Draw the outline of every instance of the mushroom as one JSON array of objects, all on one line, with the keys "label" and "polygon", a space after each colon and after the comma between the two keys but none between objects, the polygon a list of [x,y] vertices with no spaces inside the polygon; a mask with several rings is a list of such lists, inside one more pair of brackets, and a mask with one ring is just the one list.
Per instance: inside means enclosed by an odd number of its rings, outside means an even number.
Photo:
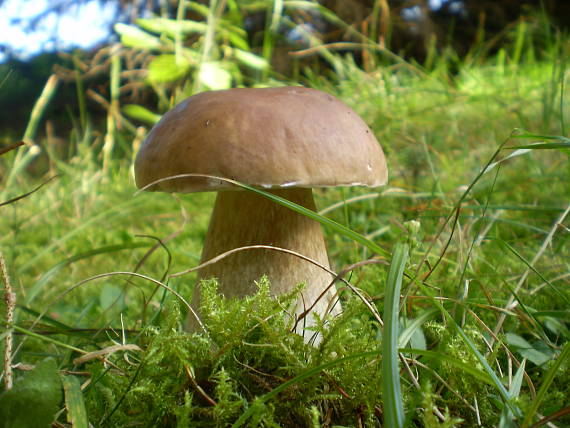
[{"label": "mushroom", "polygon": [[[300,87],[234,89],[199,93],[183,101],[164,115],[151,131],[138,152],[135,163],[136,184],[140,189],[148,185],[151,191],[182,192],[218,191],[201,258],[202,263],[233,249],[261,244],[293,250],[329,268],[329,262],[321,227],[317,222],[253,192],[241,190],[227,182],[208,177],[164,178],[187,174],[198,174],[227,178],[265,190],[311,210],[316,211],[311,188],[335,186],[380,186],[387,182],[387,168],[383,151],[369,128],[355,112],[335,97],[317,90]],[[313,305],[312,311],[321,317],[339,312],[335,291],[332,287],[319,299],[333,279],[332,275],[316,265],[291,254],[267,249],[236,252],[200,270],[198,279],[217,278],[220,292],[227,297],[242,297],[256,292],[255,281],[267,274],[272,295],[278,295],[292,291],[299,283],[307,283],[294,310],[297,316]],[[199,283],[195,288],[192,305],[196,310],[199,306]],[[198,324],[190,313],[186,327],[195,331]],[[305,324],[314,324],[313,316],[308,316]]]}]

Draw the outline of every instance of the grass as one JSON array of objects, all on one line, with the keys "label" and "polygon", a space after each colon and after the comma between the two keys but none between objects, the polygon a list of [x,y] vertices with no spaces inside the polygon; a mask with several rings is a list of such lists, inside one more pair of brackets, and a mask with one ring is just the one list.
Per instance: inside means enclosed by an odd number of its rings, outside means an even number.
[{"label": "grass", "polygon": [[[180,329],[187,307],[169,288],[187,299],[195,282],[195,275],[169,276],[198,264],[213,194],[176,195],[136,193],[130,165],[137,138],[116,129],[92,129],[84,112],[70,138],[72,157],[59,160],[50,142],[35,135],[44,98],[40,98],[26,133],[44,152],[34,158],[29,147],[1,155],[2,202],[31,191],[51,177],[57,177],[26,197],[1,207],[0,245],[17,299],[14,323],[1,336],[15,332],[13,363],[37,365],[33,372],[15,369],[14,388],[1,394],[0,414],[33,400],[47,424],[53,420],[53,408],[63,409],[56,418],[59,424],[87,419],[95,426],[228,426],[478,426],[539,426],[549,419],[559,427],[569,424],[570,250],[569,240],[570,172],[568,145],[567,135],[568,99],[567,42],[553,39],[541,52],[528,53],[532,35],[528,25],[515,31],[515,43],[491,57],[473,54],[461,62],[450,53],[437,55],[429,66],[378,58],[374,68],[365,72],[351,59],[327,50],[325,59],[333,58],[336,75],[317,75],[307,71],[303,84],[333,93],[353,107],[370,124],[389,157],[390,183],[384,189],[331,189],[315,191],[327,242],[335,271],[354,265],[346,277],[382,315],[383,327],[360,298],[346,290],[343,315],[322,333],[324,338],[319,347],[309,347],[290,331],[277,303],[268,297],[266,282],[260,281],[258,294],[241,302],[221,300],[211,282],[204,296],[206,335],[189,335]],[[65,400],[42,402],[41,392],[64,391]],[[214,55],[216,39],[210,33],[210,55]],[[108,124],[119,110],[116,97]],[[52,95],[54,81],[49,82],[45,94]],[[111,78],[117,91],[116,64]],[[374,256],[380,263],[359,263]],[[265,80],[250,82],[262,84],[283,83]]]}]

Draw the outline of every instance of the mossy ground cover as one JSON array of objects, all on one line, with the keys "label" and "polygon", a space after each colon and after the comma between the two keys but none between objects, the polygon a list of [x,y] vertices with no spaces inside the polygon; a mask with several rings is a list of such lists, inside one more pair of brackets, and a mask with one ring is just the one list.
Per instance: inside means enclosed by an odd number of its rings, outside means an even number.
[{"label": "mossy ground cover", "polygon": [[[213,199],[213,194],[178,195],[135,193],[130,161],[137,144],[132,134],[120,134],[115,155],[103,163],[104,130],[76,127],[68,142],[73,148],[70,159],[59,159],[41,138],[42,156],[10,178],[20,156],[14,151],[1,156],[2,202],[31,190],[50,177],[56,177],[28,197],[1,207],[0,245],[17,299],[14,328],[15,389],[1,395],[0,411],[11,412],[27,399],[38,407],[38,418],[64,426],[83,417],[96,426],[390,426],[385,405],[389,394],[405,412],[405,423],[411,426],[527,426],[550,416],[559,427],[568,424],[569,371],[570,167],[568,160],[568,100],[567,43],[553,41],[543,53],[517,57],[508,49],[493,57],[458,59],[443,56],[428,67],[403,62],[383,63],[365,72],[349,58],[336,56],[334,75],[309,76],[300,83],[335,94],[352,107],[370,124],[386,152],[390,170],[389,186],[378,189],[331,189],[314,191],[321,214],[347,227],[392,255],[399,242],[411,243],[410,257],[406,259],[399,308],[399,371],[401,393],[381,369],[389,357],[381,351],[385,332],[378,318],[386,315],[389,270],[394,260],[331,229],[324,228],[333,268],[338,272],[352,265],[345,277],[377,311],[377,316],[342,282],[344,314],[320,331],[324,339],[315,347],[304,344],[282,309],[294,295],[277,302],[267,297],[267,283],[260,278],[258,294],[243,301],[226,301],[216,294],[215,282],[209,283],[204,304],[206,334],[188,334],[181,329],[188,307],[171,290],[189,299],[196,275],[169,276],[197,265]],[[36,398],[52,390],[64,390],[65,400],[58,399],[59,414],[53,415],[54,402]],[[2,419],[3,426],[21,426],[17,419]],[[547,144],[526,148],[516,148],[543,141]]]}]

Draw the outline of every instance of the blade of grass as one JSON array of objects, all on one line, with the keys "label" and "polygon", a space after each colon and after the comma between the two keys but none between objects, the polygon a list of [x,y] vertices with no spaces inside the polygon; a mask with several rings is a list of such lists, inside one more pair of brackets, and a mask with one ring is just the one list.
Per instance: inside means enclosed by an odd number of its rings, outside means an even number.
[{"label": "blade of grass", "polygon": [[523,131],[521,134],[513,135],[513,138],[520,139],[534,139],[550,141],[563,142],[570,143],[570,138],[564,136],[558,135],[550,135],[534,133]]},{"label": "blade of grass", "polygon": [[567,342],[559,356],[546,373],[543,378],[544,379],[540,387],[535,400],[533,401],[526,414],[521,427],[525,428],[529,426],[539,407],[545,398],[549,388],[562,364],[570,357],[570,342]]},{"label": "blade of grass", "polygon": [[104,172],[108,171],[110,160],[114,149],[117,129],[117,118],[120,114],[119,100],[120,94],[120,75],[122,66],[120,52],[120,44],[115,44],[111,50],[110,90],[110,101],[109,108],[107,112],[107,131],[104,140],[104,144],[102,149],[103,155],[103,170]]},{"label": "blade of grass", "polygon": [[59,82],[58,77],[54,74],[49,77],[40,96],[35,103],[31,113],[30,118],[23,137],[24,142],[29,143],[34,139],[42,117],[57,88]]},{"label": "blade of grass", "polygon": [[391,255],[388,251],[382,248],[372,241],[354,231],[347,227],[302,206],[292,202],[273,194],[238,182],[232,181],[232,183],[265,197],[279,204],[308,217],[318,222],[324,226],[330,227],[334,231],[348,238],[361,244],[377,255],[387,256]]},{"label": "blade of grass", "polygon": [[[516,373],[510,388],[509,389],[509,393],[511,400],[517,398],[520,394],[524,372],[524,369],[526,365],[526,358],[520,365]],[[515,418],[509,407],[505,406],[502,411],[499,423],[499,428],[503,428],[516,427]]]},{"label": "blade of grass", "polygon": [[508,147],[508,149],[529,149],[534,150],[538,149],[542,150],[547,149],[570,149],[570,141],[562,141],[564,142],[542,143],[539,142],[526,145]]},{"label": "blade of grass", "polygon": [[398,243],[395,247],[391,264],[386,283],[386,294],[384,304],[384,323],[382,343],[382,386],[384,406],[384,421],[387,426],[399,428],[404,426],[405,417],[400,382],[398,347],[398,337],[399,323],[398,318],[400,302],[400,293],[403,276],[409,253],[409,248],[407,244]]},{"label": "blade of grass", "polygon": [[[43,322],[63,331],[67,331],[72,330],[72,327],[57,320],[48,315],[44,315]],[[21,305],[17,305],[17,309],[22,311],[33,316],[33,317],[37,317],[41,314],[39,312],[26,306]]]},{"label": "blade of grass", "polygon": [[[184,36],[181,30],[181,25],[177,25],[174,36],[175,42],[174,41],[176,65],[181,65],[184,60],[183,53],[183,44]],[[176,15],[176,22],[181,23],[184,21],[186,13],[186,8],[187,2],[184,0],[179,0]]]},{"label": "blade of grass", "polygon": [[65,404],[67,411],[67,421],[71,424],[73,428],[89,428],[89,423],[86,410],[80,383],[76,376],[64,375],[61,377],[65,395]]},{"label": "blade of grass", "polygon": [[260,195],[318,222],[324,226],[330,227],[334,231],[352,240],[361,244],[367,248],[372,252],[379,255],[390,257],[390,252],[384,249],[364,236],[354,231],[347,227],[302,206],[273,194],[239,182],[228,178],[215,176],[204,174],[181,174],[163,178],[150,183],[137,191],[135,196],[157,184],[166,181],[184,178],[198,177],[203,178],[207,178],[229,183]]},{"label": "blade of grass", "polygon": [[87,130],[87,112],[85,92],[82,75],[80,69],[80,62],[77,56],[74,54],[72,58],[74,66],[74,71],[76,87],[76,92],[78,103],[79,111],[80,127],[80,131],[83,133]]},{"label": "blade of grass", "polygon": [[13,325],[13,329],[18,332],[30,337],[33,337],[41,341],[48,342],[61,347],[83,354],[87,354],[87,351],[81,349],[68,344],[57,340],[50,337],[35,333],[35,332],[28,330],[16,325]]},{"label": "blade of grass", "polygon": [[523,379],[524,372],[526,364],[526,359],[523,359],[513,379],[511,387],[509,391],[511,398],[517,398],[519,397]]},{"label": "blade of grass", "polygon": [[10,199],[6,201],[0,202],[0,207],[11,204],[27,197],[31,195],[42,188],[42,187],[50,182],[54,179],[58,177],[57,175],[49,178],[45,181],[32,190],[16,197]]}]

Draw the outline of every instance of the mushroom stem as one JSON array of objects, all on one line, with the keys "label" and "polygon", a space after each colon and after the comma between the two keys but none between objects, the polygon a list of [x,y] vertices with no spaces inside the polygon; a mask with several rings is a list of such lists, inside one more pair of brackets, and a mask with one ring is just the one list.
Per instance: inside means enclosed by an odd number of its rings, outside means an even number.
[{"label": "mushroom stem", "polygon": [[[201,264],[225,252],[240,247],[263,244],[288,249],[299,253],[327,267],[329,264],[323,234],[319,223],[255,193],[240,191],[220,191],[217,196],[203,250]],[[307,283],[295,309],[296,316],[313,304],[333,279],[332,275],[316,265],[290,254],[264,249],[256,249],[232,254],[218,262],[202,269],[199,274],[199,279],[217,278],[220,292],[228,298],[241,297],[255,293],[257,289],[254,282],[258,280],[264,275],[268,277],[272,295],[278,295],[290,292],[300,283]],[[316,210],[311,189],[291,188],[270,191],[275,194],[312,210]],[[313,311],[323,317],[327,309],[335,315],[339,310],[338,304],[330,311],[329,305],[335,298],[336,291],[333,286],[315,305]],[[199,284],[195,288],[192,304],[196,309],[199,305]],[[190,316],[188,320],[188,328],[195,331],[195,320]],[[308,315],[305,325],[313,325],[313,317]]]}]

